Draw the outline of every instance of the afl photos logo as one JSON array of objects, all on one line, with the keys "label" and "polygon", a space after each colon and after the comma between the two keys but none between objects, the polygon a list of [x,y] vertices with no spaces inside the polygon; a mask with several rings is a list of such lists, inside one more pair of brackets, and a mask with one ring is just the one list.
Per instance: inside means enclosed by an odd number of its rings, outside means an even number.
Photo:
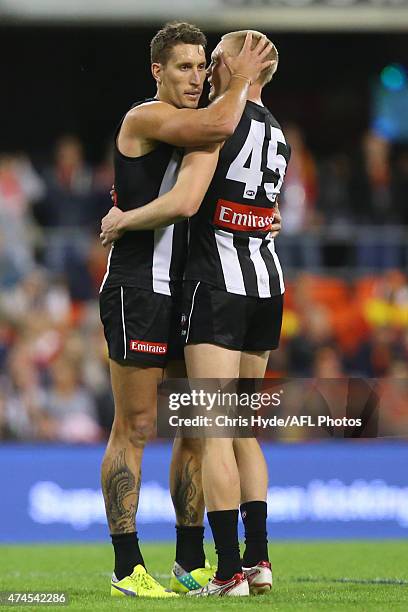
[{"label": "afl photos logo", "polygon": [[251,232],[258,231],[269,232],[274,219],[273,209],[244,205],[222,199],[218,199],[213,222],[216,227],[221,227],[226,229],[244,232]]},{"label": "afl photos logo", "polygon": [[152,342],[141,340],[130,340],[129,347],[131,351],[138,352],[154,354],[167,354],[167,343],[162,343]]}]

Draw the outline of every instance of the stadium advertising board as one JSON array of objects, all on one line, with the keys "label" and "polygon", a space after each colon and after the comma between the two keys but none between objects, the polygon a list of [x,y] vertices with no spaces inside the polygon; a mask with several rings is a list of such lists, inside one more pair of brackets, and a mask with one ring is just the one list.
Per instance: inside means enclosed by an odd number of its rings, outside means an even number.
[{"label": "stadium advertising board", "polygon": [[[268,531],[271,539],[328,538],[406,538],[408,534],[408,486],[406,468],[408,461],[408,445],[400,442],[364,442],[351,441],[296,444],[267,444],[264,448],[270,476],[268,496]],[[0,542],[61,541],[103,541],[108,535],[102,494],[99,484],[99,469],[103,454],[103,447],[35,446],[3,445],[0,449],[3,498],[0,507]],[[171,445],[157,443],[147,447],[143,463],[143,482],[138,514],[138,529],[143,540],[174,540],[174,512],[168,489],[168,468],[170,461]]]}]

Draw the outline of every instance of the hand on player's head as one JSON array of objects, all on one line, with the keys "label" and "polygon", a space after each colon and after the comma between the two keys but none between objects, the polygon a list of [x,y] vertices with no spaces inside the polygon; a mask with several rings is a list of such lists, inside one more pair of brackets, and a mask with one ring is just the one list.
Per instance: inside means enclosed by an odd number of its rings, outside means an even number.
[{"label": "hand on player's head", "polygon": [[271,51],[272,47],[272,43],[264,36],[260,37],[255,47],[251,50],[252,42],[252,33],[248,32],[246,36],[244,44],[239,54],[233,57],[225,47],[226,40],[223,45],[221,52],[222,58],[225,64],[229,70],[232,76],[238,74],[246,78],[252,83],[256,82],[260,76],[262,71],[271,66],[273,62],[267,58]]}]

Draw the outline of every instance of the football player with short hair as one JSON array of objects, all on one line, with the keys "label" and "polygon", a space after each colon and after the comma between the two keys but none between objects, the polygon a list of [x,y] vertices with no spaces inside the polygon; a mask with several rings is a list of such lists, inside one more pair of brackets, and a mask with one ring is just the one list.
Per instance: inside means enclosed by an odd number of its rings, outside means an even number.
[{"label": "football player with short hair", "polygon": [[[262,102],[261,95],[264,85],[270,81],[277,68],[279,54],[271,43],[268,52],[270,63],[257,78],[249,83],[245,108],[237,128],[218,151],[208,154],[218,158],[216,170],[203,201],[196,214],[190,221],[190,236],[183,291],[187,369],[190,379],[213,378],[217,388],[219,379],[248,378],[263,378],[270,350],[277,348],[281,329],[284,285],[281,267],[274,246],[273,224],[278,197],[289,159],[290,151],[279,124]],[[202,476],[205,502],[218,554],[218,567],[215,577],[205,586],[192,591],[196,595],[244,595],[271,589],[272,575],[267,551],[266,517],[267,470],[262,452],[255,438],[207,438],[203,440]],[[195,173],[192,167],[184,167],[173,190],[161,198],[137,210],[126,213],[114,209],[104,220],[102,228],[105,240],[111,240],[124,231],[156,227],[190,214],[183,215],[182,186],[194,185],[194,180],[209,180],[204,166]],[[240,54],[246,45],[257,46],[264,36],[258,32],[239,31],[225,35],[213,53],[209,70],[210,98],[215,99],[226,91],[231,82],[230,60]],[[241,563],[237,531],[239,505],[246,530],[246,549]]]},{"label": "football player with short hair", "polygon": [[[114,242],[109,255],[107,269],[100,292],[100,311],[109,351],[111,379],[115,405],[115,418],[102,466],[102,485],[108,521],[115,553],[115,568],[110,591],[115,596],[137,595],[159,597],[172,596],[146,572],[135,529],[135,519],[139,497],[141,460],[144,447],[155,426],[157,401],[157,385],[162,379],[164,369],[170,361],[179,358],[177,342],[181,308],[181,286],[184,264],[186,229],[183,224],[167,225],[164,229],[145,228],[136,235],[128,232]],[[163,198],[191,167],[196,178],[189,186],[189,198],[182,201],[182,214],[176,218],[189,216],[190,209],[202,200],[217,162],[217,145],[234,132],[244,110],[250,80],[256,80],[263,69],[269,65],[267,43],[262,41],[252,49],[247,43],[238,56],[226,59],[231,73],[230,83],[223,95],[207,108],[197,109],[205,76],[205,37],[198,28],[184,22],[166,25],[153,39],[151,45],[152,73],[157,85],[156,97],[136,103],[122,119],[116,131],[114,155],[116,192],[121,207],[128,211],[144,205],[159,196]],[[183,562],[204,569],[200,453],[190,440],[178,440],[174,448],[171,485],[178,523],[177,558]],[[187,510],[182,493],[187,484],[196,488],[194,513]],[[204,147],[183,157],[182,147]]]}]

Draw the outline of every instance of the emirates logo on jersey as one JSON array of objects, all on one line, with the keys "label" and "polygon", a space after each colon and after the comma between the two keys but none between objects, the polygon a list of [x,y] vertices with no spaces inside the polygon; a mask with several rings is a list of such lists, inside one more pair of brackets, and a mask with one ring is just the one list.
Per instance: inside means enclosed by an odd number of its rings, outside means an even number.
[{"label": "emirates logo on jersey", "polygon": [[222,199],[218,199],[213,221],[215,226],[231,230],[246,231],[260,231],[269,232],[274,219],[273,209],[244,205]]},{"label": "emirates logo on jersey", "polygon": [[129,347],[131,351],[138,352],[154,354],[167,354],[167,343],[163,343],[151,342],[143,340],[130,340]]}]

